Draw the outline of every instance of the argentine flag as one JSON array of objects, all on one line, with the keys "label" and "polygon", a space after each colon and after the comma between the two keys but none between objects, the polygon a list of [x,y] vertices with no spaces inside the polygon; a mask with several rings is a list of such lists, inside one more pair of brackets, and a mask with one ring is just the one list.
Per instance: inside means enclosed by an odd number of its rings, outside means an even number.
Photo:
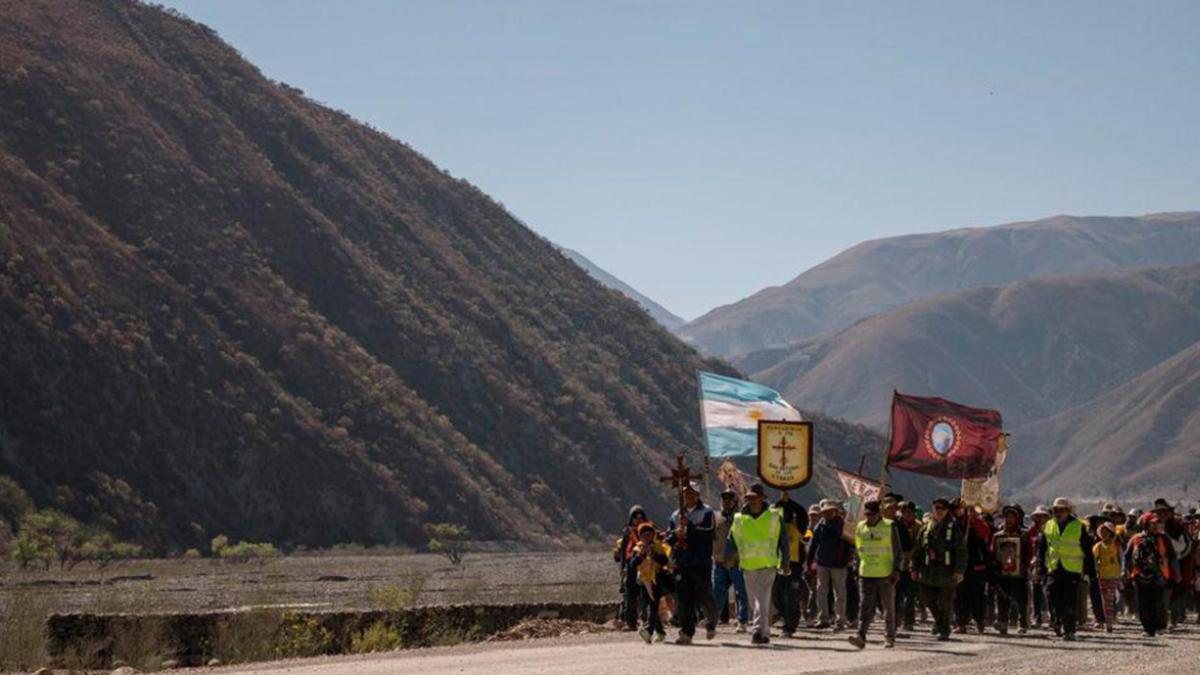
[{"label": "argentine flag", "polygon": [[757,454],[757,424],[760,419],[771,421],[801,421],[801,414],[783,399],[775,390],[753,383],[707,372],[699,371],[701,418],[705,434],[708,455],[712,457],[753,456]]}]

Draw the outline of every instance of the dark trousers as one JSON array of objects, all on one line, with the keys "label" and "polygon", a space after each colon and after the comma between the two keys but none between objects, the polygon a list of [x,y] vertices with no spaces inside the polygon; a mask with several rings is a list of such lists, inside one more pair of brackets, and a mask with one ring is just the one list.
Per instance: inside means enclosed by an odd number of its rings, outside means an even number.
[{"label": "dark trousers", "polygon": [[1030,584],[1031,600],[1032,611],[1034,622],[1040,625],[1047,610],[1047,606],[1044,583],[1039,582]]},{"label": "dark trousers", "polygon": [[1074,635],[1077,627],[1077,590],[1081,575],[1069,572],[1060,566],[1051,573],[1046,581],[1047,588],[1053,619],[1062,629],[1063,635]]},{"label": "dark trousers", "polygon": [[923,602],[933,615],[937,634],[941,636],[949,636],[951,628],[951,619],[954,607],[955,587],[951,586],[944,587],[921,585],[920,591]]},{"label": "dark trousers", "polygon": [[807,589],[802,576],[798,572],[798,564],[791,575],[787,576],[777,575],[774,580],[772,588],[772,602],[777,613],[783,617],[783,625],[782,629],[784,633],[792,633],[796,631],[799,625],[802,601],[806,599]]},{"label": "dark trousers", "polygon": [[642,615],[642,619],[646,627],[651,633],[664,634],[665,632],[659,612],[659,608],[662,595],[661,586],[655,586],[653,594],[643,586],[639,586],[641,599],[643,604]]},{"label": "dark trousers", "polygon": [[636,571],[627,569],[622,580],[622,596],[621,619],[630,630],[636,630],[638,625],[639,609],[639,602],[641,595],[641,586],[637,583]]},{"label": "dark trousers", "polygon": [[1152,581],[1145,582],[1138,580],[1136,584],[1138,599],[1138,615],[1144,631],[1152,636],[1165,626],[1160,625],[1161,609],[1165,594],[1165,589],[1161,588]]},{"label": "dark trousers", "polygon": [[964,629],[973,618],[981,631],[985,623],[986,602],[987,598],[985,578],[985,571],[968,570],[958,588],[955,601],[956,624]]},{"label": "dark trousers", "polygon": [[846,577],[847,586],[846,591],[847,602],[846,603],[846,617],[847,621],[855,620],[859,617],[861,601],[858,575],[853,565],[848,570]]},{"label": "dark trousers", "polygon": [[882,611],[885,623],[885,637],[894,638],[896,634],[895,601],[895,585],[887,578],[865,578],[860,578],[860,589],[861,603],[858,633],[865,638],[878,606]]},{"label": "dark trousers", "polygon": [[1028,603],[1028,584],[1026,578],[1002,578],[996,583],[997,593],[997,623],[1002,626],[1007,626],[1011,619],[1011,613],[1015,610],[1018,616],[1018,623],[1021,628],[1027,628],[1029,623],[1027,607]]},{"label": "dark trousers", "polygon": [[711,564],[700,567],[685,567],[678,570],[676,577],[677,612],[680,619],[681,634],[691,637],[695,634],[697,612],[703,608],[707,628],[714,629],[718,618],[711,590]]},{"label": "dark trousers", "polygon": [[896,607],[897,619],[907,630],[911,630],[915,622],[918,599],[918,585],[912,579],[908,572],[902,572],[896,586]]}]

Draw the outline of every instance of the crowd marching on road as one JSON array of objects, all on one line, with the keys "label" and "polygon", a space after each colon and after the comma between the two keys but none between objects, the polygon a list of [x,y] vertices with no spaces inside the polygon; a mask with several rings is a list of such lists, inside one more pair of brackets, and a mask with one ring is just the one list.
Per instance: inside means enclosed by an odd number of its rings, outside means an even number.
[{"label": "crowd marching on road", "polygon": [[743,506],[733,489],[722,492],[719,510],[702,503],[699,487],[693,482],[683,490],[683,508],[670,515],[668,527],[660,532],[642,507],[634,507],[612,555],[621,568],[622,623],[649,644],[666,640],[666,626],[678,626],[675,644],[691,645],[698,626],[713,640],[719,623],[732,623],[756,645],[769,644],[777,619],[784,639],[802,630],[846,632],[849,643],[862,650],[877,616],[881,617],[884,648],[891,648],[921,621],[940,642],[955,634],[993,630],[1001,636],[1045,629],[1067,642],[1077,640],[1079,631],[1111,631],[1123,617],[1135,617],[1146,637],[1174,630],[1195,613],[1200,624],[1199,545],[1200,515],[1159,498],[1146,513],[1108,504],[1098,513],[1080,517],[1070,501],[1062,497],[1027,514],[1019,504],[1008,504],[995,515],[965,505],[958,499],[935,498],[928,512],[897,493],[863,504],[858,522],[850,519],[845,503],[826,498],[806,511],[784,491],[772,506],[762,484],[749,486]]}]

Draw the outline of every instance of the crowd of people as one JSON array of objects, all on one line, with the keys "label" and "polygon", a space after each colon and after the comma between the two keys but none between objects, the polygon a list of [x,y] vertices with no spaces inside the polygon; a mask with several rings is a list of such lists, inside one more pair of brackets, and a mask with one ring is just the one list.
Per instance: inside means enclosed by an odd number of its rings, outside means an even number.
[{"label": "crowd of people", "polygon": [[1065,641],[1075,641],[1080,630],[1112,631],[1117,622],[1136,620],[1147,637],[1174,630],[1194,613],[1200,624],[1200,583],[1196,572],[1200,559],[1200,515],[1158,498],[1146,512],[1106,504],[1097,514],[1079,515],[1071,502],[1061,497],[1028,513],[1020,504],[1008,504],[994,514],[947,497],[933,500],[929,511],[895,493],[862,504],[860,520],[850,519],[844,502],[826,498],[807,510],[783,491],[772,505],[763,484],[750,485],[743,502],[732,488],[721,492],[719,509],[702,502],[699,486],[692,482],[683,491],[683,504],[660,530],[641,506],[635,506],[612,554],[621,569],[621,623],[648,643],[666,641],[668,624],[678,628],[675,644],[691,645],[701,624],[707,640],[715,639],[718,623],[732,623],[756,645],[769,644],[776,621],[785,639],[802,630],[845,632],[851,645],[863,649],[878,614],[882,616],[884,648],[925,622],[939,641],[951,640],[951,633],[1047,630]]}]

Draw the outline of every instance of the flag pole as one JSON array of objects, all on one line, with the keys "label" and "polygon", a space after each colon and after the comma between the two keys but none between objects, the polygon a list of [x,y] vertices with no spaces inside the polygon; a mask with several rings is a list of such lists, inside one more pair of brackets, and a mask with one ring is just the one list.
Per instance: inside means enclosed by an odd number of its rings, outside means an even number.
[{"label": "flag pole", "polygon": [[880,493],[881,499],[885,491],[888,465],[890,458],[890,451],[894,438],[894,415],[895,399],[898,393],[897,389],[893,387],[893,398],[889,415],[889,428],[890,430],[888,444],[885,446],[881,463],[880,476],[879,482],[880,486]]},{"label": "flag pole", "polygon": [[704,403],[704,393],[702,375],[702,371],[698,370],[696,372],[698,392],[698,401],[701,423],[701,433],[704,443],[704,501],[711,503],[710,470],[710,466],[709,461],[711,453],[708,443],[707,424]]}]

